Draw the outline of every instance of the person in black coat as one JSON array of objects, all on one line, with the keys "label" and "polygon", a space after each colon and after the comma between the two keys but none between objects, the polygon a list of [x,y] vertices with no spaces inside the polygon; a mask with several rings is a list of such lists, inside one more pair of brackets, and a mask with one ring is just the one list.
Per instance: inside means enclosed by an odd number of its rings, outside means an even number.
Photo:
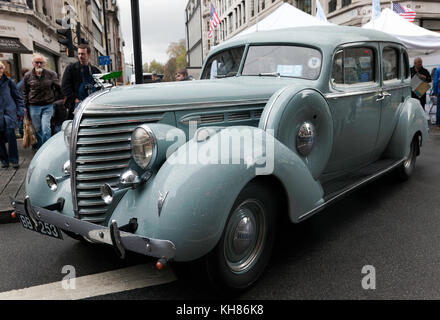
[{"label": "person in black coat", "polygon": [[89,46],[85,44],[78,45],[78,62],[69,64],[64,72],[62,80],[62,90],[63,94],[66,98],[65,107],[69,110],[68,119],[73,119],[73,112],[80,102],[96,90],[94,81],[92,75],[102,73],[99,69],[91,65],[90,62],[91,50]]},{"label": "person in black coat", "polygon": [[[428,70],[423,67],[422,58],[418,57],[414,59],[414,65],[411,69],[411,78],[415,76],[416,75],[422,80],[425,82],[430,83],[432,80],[431,75]],[[412,93],[412,97],[418,99],[422,105],[423,109],[425,109],[426,99],[426,93],[420,97],[418,97],[413,91]]]},{"label": "person in black coat", "polygon": [[[15,83],[4,74],[5,68],[4,64],[0,61],[0,159],[2,168],[7,168],[11,162],[14,168],[19,168],[19,158],[15,130],[18,126],[18,121],[24,118],[24,106],[23,99],[16,86]],[[8,149],[7,151],[5,143],[8,143]]]}]

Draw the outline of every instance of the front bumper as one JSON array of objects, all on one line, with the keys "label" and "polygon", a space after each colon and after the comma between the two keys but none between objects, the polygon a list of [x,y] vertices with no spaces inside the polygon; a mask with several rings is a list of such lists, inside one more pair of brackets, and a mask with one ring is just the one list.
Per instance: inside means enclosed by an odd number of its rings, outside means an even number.
[{"label": "front bumper", "polygon": [[87,222],[39,207],[31,205],[29,197],[26,197],[24,201],[21,201],[11,198],[11,203],[17,213],[27,216],[35,225],[38,220],[52,224],[63,230],[75,233],[85,237],[93,242],[107,244],[113,246],[117,253],[121,258],[125,258],[125,250],[132,251],[144,255],[171,260],[174,258],[176,249],[172,241],[148,238],[119,230],[116,221],[112,221],[110,227],[106,227]]}]

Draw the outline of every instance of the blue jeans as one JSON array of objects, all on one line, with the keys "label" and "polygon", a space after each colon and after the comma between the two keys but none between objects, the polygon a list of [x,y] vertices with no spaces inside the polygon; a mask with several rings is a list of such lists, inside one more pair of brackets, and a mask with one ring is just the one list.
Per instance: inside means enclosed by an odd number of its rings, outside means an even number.
[{"label": "blue jeans", "polygon": [[[9,165],[9,163],[16,164],[18,164],[19,159],[18,154],[17,144],[15,132],[15,129],[7,128],[5,128],[5,131],[1,132],[0,133],[1,136],[5,136],[8,147],[8,152],[6,148],[5,141],[2,139],[0,139],[0,160],[3,165]],[[8,153],[9,150],[9,155]]]},{"label": "blue jeans", "polygon": [[43,106],[30,106],[30,116],[35,130],[37,141],[37,148],[40,148],[51,136],[51,119],[54,111],[53,108],[53,104]]}]

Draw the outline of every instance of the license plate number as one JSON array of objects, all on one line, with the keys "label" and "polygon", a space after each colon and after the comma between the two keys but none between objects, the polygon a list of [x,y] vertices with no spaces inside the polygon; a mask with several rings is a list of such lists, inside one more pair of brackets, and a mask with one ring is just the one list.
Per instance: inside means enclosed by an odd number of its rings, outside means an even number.
[{"label": "license plate number", "polygon": [[31,222],[30,218],[24,215],[19,214],[19,217],[23,227],[29,230],[31,230],[39,233],[44,235],[60,239],[63,239],[62,236],[60,229],[54,225],[38,220],[37,219],[37,224],[36,228],[32,222]]}]

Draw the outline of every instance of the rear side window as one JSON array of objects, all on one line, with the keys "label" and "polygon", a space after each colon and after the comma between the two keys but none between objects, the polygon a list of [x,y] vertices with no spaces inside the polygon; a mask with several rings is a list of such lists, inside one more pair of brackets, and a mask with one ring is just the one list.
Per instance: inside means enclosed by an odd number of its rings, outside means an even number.
[{"label": "rear side window", "polygon": [[404,70],[403,75],[403,79],[405,79],[409,78],[410,74],[409,60],[407,52],[404,49],[403,52],[403,64]]},{"label": "rear side window", "polygon": [[362,84],[375,81],[375,55],[373,49],[365,47],[354,47],[352,48],[346,48],[337,52],[334,57],[332,69],[332,81],[333,85],[351,85]]},{"label": "rear side window", "polygon": [[398,70],[399,68],[399,52],[396,48],[390,47],[385,47],[383,50],[382,68],[383,70],[383,80],[385,81],[390,80],[394,80],[399,78]]}]

